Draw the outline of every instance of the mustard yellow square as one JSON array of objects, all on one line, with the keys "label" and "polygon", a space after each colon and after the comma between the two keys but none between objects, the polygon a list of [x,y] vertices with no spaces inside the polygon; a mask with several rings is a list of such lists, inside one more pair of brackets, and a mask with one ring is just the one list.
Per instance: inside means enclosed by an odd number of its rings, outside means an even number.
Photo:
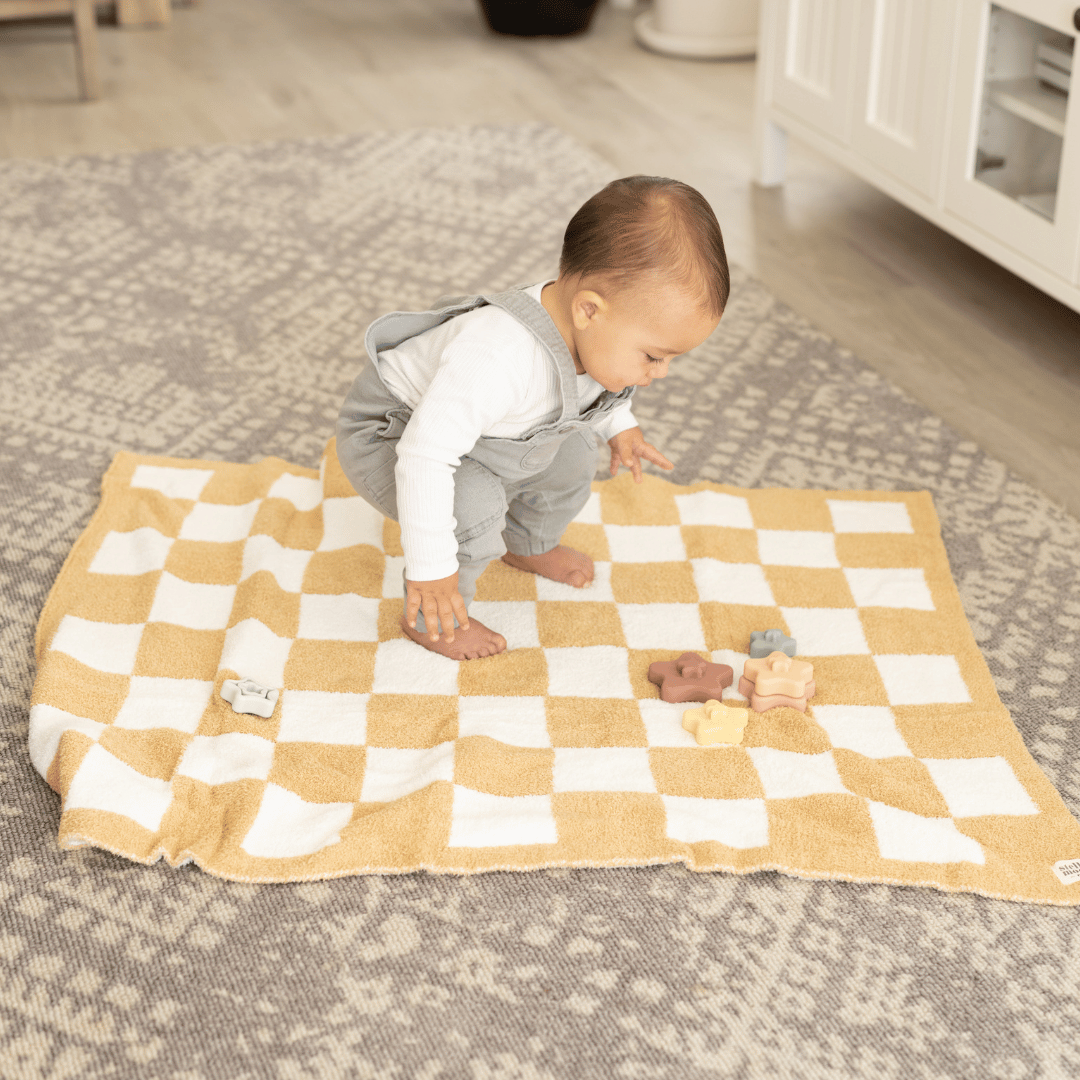
[{"label": "mustard yellow square", "polygon": [[320,690],[353,693],[369,693],[373,684],[375,655],[377,644],[373,642],[349,642],[299,639],[292,643],[284,672],[285,687],[299,690]]},{"label": "mustard yellow square", "polygon": [[649,750],[650,763],[659,794],[687,797],[726,799],[763,798],[764,794],[760,779],[746,750],[740,746],[717,745],[713,747],[685,748],[654,747]]},{"label": "mustard yellow square", "polygon": [[776,749],[805,754],[816,754],[828,751],[832,744],[823,728],[813,720],[809,714],[788,706],[782,706],[760,712],[750,709],[749,718],[742,745],[747,747],[768,746]]},{"label": "mustard yellow square", "polygon": [[519,648],[508,650],[495,656],[462,662],[458,675],[458,690],[461,695],[511,696],[536,696],[545,694],[547,689],[547,664],[542,648]]},{"label": "mustard yellow square", "polygon": [[511,746],[484,736],[471,736],[457,740],[454,750],[454,782],[470,789],[500,796],[547,795],[552,792],[552,772],[554,761],[554,751],[549,749]]},{"label": "mustard yellow square", "polygon": [[207,680],[214,680],[225,639],[225,630],[197,630],[166,623],[148,623],[143,629],[133,674],[141,676]]},{"label": "mustard yellow square", "polygon": [[458,734],[457,697],[427,694],[373,694],[367,702],[367,745],[375,747],[425,749],[456,739]]},{"label": "mustard yellow square", "polygon": [[606,534],[602,525],[571,522],[564,533],[560,543],[565,546],[572,548],[587,555],[595,561],[610,561],[610,552]]},{"label": "mustard yellow square", "polygon": [[146,622],[149,616],[160,577],[160,571],[152,571],[141,575],[111,575],[87,574],[77,590],[73,591],[70,607],[70,614],[95,622],[134,624]]},{"label": "mustard yellow square", "polygon": [[365,748],[361,746],[323,744],[303,742],[279,742],[275,749],[273,762],[268,781],[292,792],[309,803],[355,802],[359,801],[364,776]]},{"label": "mustard yellow square", "polygon": [[46,704],[73,714],[92,718],[104,723],[112,723],[128,695],[130,676],[103,672],[87,666],[65,653],[50,650],[43,658],[34,690],[33,704]]},{"label": "mustard yellow square", "polygon": [[536,575],[518,570],[497,559],[488,564],[477,580],[475,599],[482,601],[528,601],[537,599]]},{"label": "mustard yellow square", "polygon": [[537,627],[541,646],[550,648],[601,645],[625,645],[625,638],[616,606],[608,602],[568,601],[539,601],[536,606]]},{"label": "mustard yellow square", "polygon": [[250,530],[250,535],[269,535],[284,547],[299,550],[315,551],[322,539],[323,531],[322,510],[321,505],[309,511],[298,511],[291,502],[280,499],[271,499],[263,501],[257,511]]},{"label": "mustard yellow square", "polygon": [[233,585],[238,583],[242,573],[244,540],[224,543],[178,539],[172,545],[165,561],[164,570],[176,577],[193,583]]},{"label": "mustard yellow square", "polygon": [[607,525],[680,525],[680,517],[675,498],[675,489],[667,482],[645,473],[640,484],[634,483],[631,473],[624,473],[615,479],[595,485],[600,490],[601,508],[601,520]]},{"label": "mustard yellow square", "polygon": [[733,564],[758,563],[757,536],[755,530],[703,525],[682,525],[681,531],[688,559],[709,558]]},{"label": "mustard yellow square", "polygon": [[127,729],[111,726],[102,731],[98,743],[114,757],[143,775],[162,780],[170,780],[191,737],[187,734],[170,728],[136,729]]},{"label": "mustard yellow square", "polygon": [[612,594],[616,602],[640,604],[651,603],[696,603],[699,599],[691,565],[687,562],[617,563],[612,564],[611,582]]},{"label": "mustard yellow square", "polygon": [[[699,606],[701,621],[708,650],[726,649],[744,653],[748,653],[751,632],[775,627],[783,629],[785,625],[778,607],[728,604],[705,600]],[[741,672],[735,671],[736,682]]]},{"label": "mustard yellow square", "polygon": [[781,607],[810,608],[853,608],[855,604],[848,582],[841,569],[829,569],[775,566],[764,567],[764,572],[776,603]]},{"label": "mustard yellow square", "polygon": [[647,746],[647,739],[644,723],[634,700],[564,697],[548,697],[545,702],[548,734],[554,747]]},{"label": "mustard yellow square", "polygon": [[646,793],[621,792],[574,792],[553,794],[552,799],[561,852],[568,861],[593,865],[598,861],[633,862],[655,859],[656,854],[672,850],[673,846],[666,836],[666,816],[660,795]]},{"label": "mustard yellow square", "polygon": [[304,593],[337,595],[351,593],[370,598],[382,598],[385,558],[382,552],[370,545],[365,544],[332,551],[313,553],[305,571],[302,588]]},{"label": "mustard yellow square", "polygon": [[291,639],[298,635],[300,596],[282,589],[273,575],[267,571],[259,571],[238,585],[229,622],[230,628],[249,618],[257,619],[279,637]]},{"label": "mustard yellow square", "polygon": [[924,764],[914,757],[895,757],[883,759],[871,759],[849,750],[837,748],[833,753],[838,772],[845,787],[854,794],[861,795],[871,800],[927,817],[944,817],[949,815],[948,806]]},{"label": "mustard yellow square", "polygon": [[755,529],[833,532],[833,521],[826,501],[828,493],[822,491],[773,488],[745,491]]}]

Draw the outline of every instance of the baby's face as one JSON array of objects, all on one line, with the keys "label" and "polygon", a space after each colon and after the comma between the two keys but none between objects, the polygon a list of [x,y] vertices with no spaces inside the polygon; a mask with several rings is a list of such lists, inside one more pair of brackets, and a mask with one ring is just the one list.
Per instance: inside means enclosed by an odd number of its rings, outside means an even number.
[{"label": "baby's face", "polygon": [[671,360],[703,343],[717,326],[720,318],[702,309],[700,299],[673,285],[662,284],[646,292],[628,291],[615,294],[603,310],[596,313],[585,329],[579,328],[575,338],[579,362],[586,372],[609,391],[617,392],[631,385],[648,386],[654,378],[663,378],[667,373]]}]

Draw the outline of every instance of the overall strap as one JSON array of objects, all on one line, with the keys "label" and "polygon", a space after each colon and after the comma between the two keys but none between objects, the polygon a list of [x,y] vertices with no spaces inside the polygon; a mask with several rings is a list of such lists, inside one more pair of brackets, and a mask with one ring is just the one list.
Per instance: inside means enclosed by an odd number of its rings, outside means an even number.
[{"label": "overall strap", "polygon": [[554,364],[559,382],[562,407],[559,423],[579,417],[579,404],[577,386],[577,373],[573,359],[562,336],[543,305],[519,287],[501,293],[484,295],[483,299],[488,303],[503,309],[533,334],[545,348]]}]

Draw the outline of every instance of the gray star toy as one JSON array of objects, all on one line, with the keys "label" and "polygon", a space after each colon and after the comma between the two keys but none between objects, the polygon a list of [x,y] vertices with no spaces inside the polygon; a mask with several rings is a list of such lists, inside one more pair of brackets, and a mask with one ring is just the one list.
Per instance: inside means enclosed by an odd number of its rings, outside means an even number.
[{"label": "gray star toy", "polygon": [[765,631],[751,631],[751,638],[749,656],[753,659],[765,658],[775,651],[780,651],[793,658],[796,653],[796,641],[778,629],[770,629]]},{"label": "gray star toy", "polygon": [[273,713],[279,694],[278,690],[264,687],[249,678],[240,680],[224,680],[221,689],[221,696],[232,705],[234,712],[257,715],[268,719]]}]

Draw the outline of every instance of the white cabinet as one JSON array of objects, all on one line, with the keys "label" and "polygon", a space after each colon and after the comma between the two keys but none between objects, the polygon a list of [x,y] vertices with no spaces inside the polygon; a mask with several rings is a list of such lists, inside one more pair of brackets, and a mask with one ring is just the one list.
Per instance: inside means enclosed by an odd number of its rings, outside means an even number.
[{"label": "white cabinet", "polygon": [[757,138],[759,182],[769,184],[783,182],[785,136],[795,135],[1067,304],[1080,311],[1080,109],[1070,91],[1080,8],[1072,0],[763,0],[759,50]]},{"label": "white cabinet", "polygon": [[[1070,94],[1037,77],[1040,54],[1056,55],[1060,63],[1050,65],[1049,77],[1070,67],[1074,47],[1071,5],[1017,0],[989,3],[967,0],[963,3],[955,82],[956,98],[951,125],[945,206],[951,213],[990,233],[1057,274],[1076,281],[1077,240],[1080,236],[1080,133],[1076,108],[1069,110]],[[1060,81],[1069,86],[1069,75]]]}]

